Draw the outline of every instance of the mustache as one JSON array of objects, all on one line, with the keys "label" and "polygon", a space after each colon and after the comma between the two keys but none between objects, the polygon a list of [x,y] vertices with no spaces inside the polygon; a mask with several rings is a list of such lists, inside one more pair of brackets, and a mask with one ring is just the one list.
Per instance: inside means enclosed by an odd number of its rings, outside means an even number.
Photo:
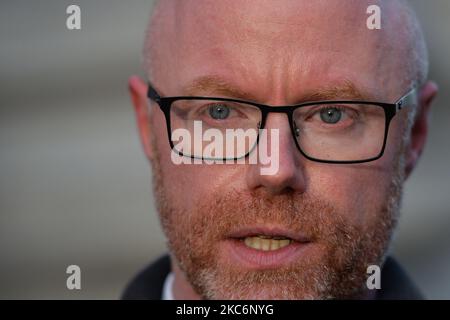
[{"label": "mustache", "polygon": [[[243,228],[259,226],[267,226],[280,228],[301,234],[313,241],[322,238],[330,237],[337,232],[347,235],[351,233],[351,228],[338,208],[327,200],[310,194],[294,192],[276,195],[271,195],[261,191],[249,192],[245,193],[233,189],[227,192],[215,191],[210,197],[201,199],[197,204],[196,208],[191,217],[191,229],[200,239],[206,236],[215,237],[211,241],[223,239],[226,235]],[[210,230],[207,234],[204,230]]]}]

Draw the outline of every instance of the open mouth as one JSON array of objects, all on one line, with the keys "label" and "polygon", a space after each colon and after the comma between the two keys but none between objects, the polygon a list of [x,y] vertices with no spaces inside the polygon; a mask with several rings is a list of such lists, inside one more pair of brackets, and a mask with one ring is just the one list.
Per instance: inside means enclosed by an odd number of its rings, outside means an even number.
[{"label": "open mouth", "polygon": [[290,245],[293,240],[282,236],[279,236],[255,235],[257,236],[249,236],[242,239],[242,240],[247,247],[258,250],[267,251],[272,251],[277,250]]},{"label": "open mouth", "polygon": [[242,267],[255,270],[258,269],[278,268],[286,264],[294,263],[303,257],[311,248],[312,239],[306,237],[299,232],[295,232],[286,228],[279,228],[271,226],[256,227],[242,228],[234,232],[228,234],[223,244],[226,257],[226,261],[241,265]]},{"label": "open mouth", "polygon": [[288,246],[292,244],[299,243],[304,243],[309,242],[307,238],[301,235],[288,230],[281,229],[259,228],[253,228],[249,229],[242,229],[230,234],[231,238],[241,241],[246,247],[257,250],[262,251],[274,251],[279,250]]}]

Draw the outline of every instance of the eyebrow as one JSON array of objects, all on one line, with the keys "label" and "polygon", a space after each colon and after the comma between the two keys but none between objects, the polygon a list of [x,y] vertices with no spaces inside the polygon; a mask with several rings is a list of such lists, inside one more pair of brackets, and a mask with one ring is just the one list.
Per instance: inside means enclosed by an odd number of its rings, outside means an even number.
[{"label": "eyebrow", "polygon": [[193,81],[188,85],[183,88],[183,94],[190,96],[194,96],[200,94],[208,94],[221,95],[234,98],[246,100],[257,100],[255,96],[254,96],[248,92],[242,90],[228,82],[224,79],[218,76],[210,75],[212,76],[203,76],[198,78]]},{"label": "eyebrow", "polygon": [[[236,86],[233,85],[221,77],[213,75],[199,77],[186,86],[183,87],[183,95],[190,96],[197,96],[201,95],[214,96],[221,96],[250,101],[258,101],[255,95],[240,89]],[[300,99],[292,105],[308,102],[334,100],[342,100],[369,101],[372,96],[360,90],[349,80],[345,80],[332,85],[319,88],[313,91],[302,94]]]},{"label": "eyebrow", "polygon": [[344,100],[365,101],[369,101],[373,98],[372,95],[365,92],[357,88],[354,83],[349,80],[345,80],[341,82],[327,87],[320,88],[310,93],[308,93],[302,96],[302,100],[307,101],[314,101],[337,100]]}]

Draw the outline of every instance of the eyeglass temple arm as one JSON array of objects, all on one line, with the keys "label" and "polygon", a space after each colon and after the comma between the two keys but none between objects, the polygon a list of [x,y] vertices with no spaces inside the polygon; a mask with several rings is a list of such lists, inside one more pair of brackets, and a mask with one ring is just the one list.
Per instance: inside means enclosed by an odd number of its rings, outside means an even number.
[{"label": "eyeglass temple arm", "polygon": [[415,106],[417,103],[417,94],[416,96],[417,91],[416,88],[413,88],[404,96],[397,101],[396,106],[396,112],[398,112],[402,110],[403,108]]},{"label": "eyeglass temple arm", "polygon": [[160,96],[153,87],[149,84],[148,86],[147,97],[154,101],[158,103],[161,101],[161,97]]}]

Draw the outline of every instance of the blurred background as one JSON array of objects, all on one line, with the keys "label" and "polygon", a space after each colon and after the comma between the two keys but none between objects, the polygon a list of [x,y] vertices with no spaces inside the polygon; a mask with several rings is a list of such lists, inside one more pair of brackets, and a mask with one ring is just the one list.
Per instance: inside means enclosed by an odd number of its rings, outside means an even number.
[{"label": "blurred background", "polygon": [[[151,4],[150,0],[42,1],[13,0],[0,2],[0,299],[116,299],[132,276],[154,258],[165,251],[165,244],[154,207],[151,192],[151,172],[140,146],[127,89],[127,77],[133,74],[144,76],[140,65],[142,42]],[[431,75],[440,85],[440,95],[434,107],[429,143],[417,170],[406,186],[402,219],[394,243],[394,252],[428,298],[450,299],[450,128],[450,110],[445,101],[449,101],[450,71],[450,0],[415,0],[413,4],[423,24],[430,48]],[[82,30],[69,32],[66,27],[66,7],[74,3],[81,7]],[[72,264],[80,265],[82,272],[82,290],[69,291],[66,287],[66,267]]]}]

